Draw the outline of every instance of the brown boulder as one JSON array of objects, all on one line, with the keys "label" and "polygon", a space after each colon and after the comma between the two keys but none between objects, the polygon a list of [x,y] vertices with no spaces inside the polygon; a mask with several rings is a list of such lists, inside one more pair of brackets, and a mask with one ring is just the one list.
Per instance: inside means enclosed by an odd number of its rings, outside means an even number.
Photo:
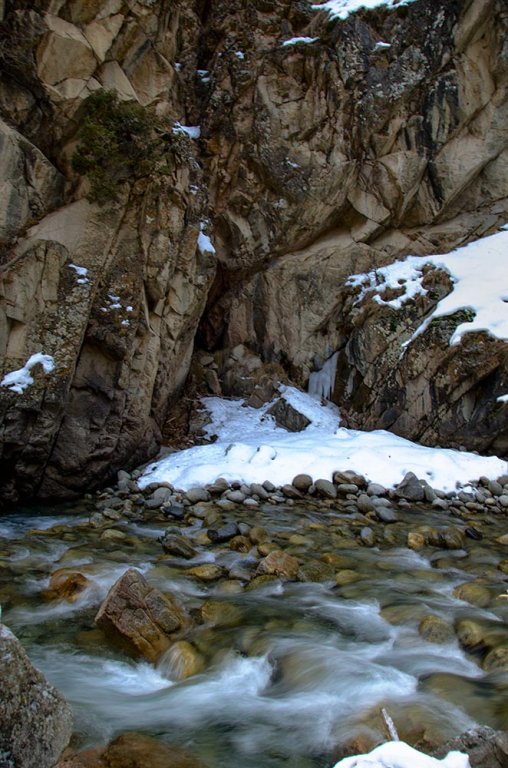
[{"label": "brown boulder", "polygon": [[57,768],[206,768],[206,764],[198,757],[190,752],[177,746],[160,742],[146,735],[133,732],[125,732],[117,737],[103,750],[87,750],[67,758],[58,763]]},{"label": "brown boulder", "polygon": [[95,618],[95,623],[105,632],[106,636],[130,655],[137,657],[141,656],[154,663],[168,648],[177,633],[188,626],[189,620],[185,610],[170,596],[149,585],[141,573],[133,569],[128,569],[113,586],[102,604]]},{"label": "brown boulder", "polygon": [[70,572],[63,569],[59,569],[51,575],[48,588],[42,591],[42,595],[43,599],[48,601],[62,599],[72,603],[76,601],[85,589],[91,585],[91,581],[82,574],[78,572]]}]

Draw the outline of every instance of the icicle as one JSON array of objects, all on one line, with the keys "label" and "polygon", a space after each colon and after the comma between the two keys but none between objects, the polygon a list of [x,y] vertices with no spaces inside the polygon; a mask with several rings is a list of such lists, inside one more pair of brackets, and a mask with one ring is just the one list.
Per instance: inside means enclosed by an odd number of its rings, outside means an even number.
[{"label": "icicle", "polygon": [[308,387],[308,393],[325,399],[329,400],[333,391],[335,380],[338,357],[338,352],[335,352],[331,357],[326,360],[320,371],[310,373]]}]

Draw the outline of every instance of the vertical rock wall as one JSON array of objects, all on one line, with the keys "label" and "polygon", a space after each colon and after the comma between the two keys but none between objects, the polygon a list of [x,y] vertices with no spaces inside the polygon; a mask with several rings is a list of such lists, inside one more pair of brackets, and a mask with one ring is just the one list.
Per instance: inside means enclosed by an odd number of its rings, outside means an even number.
[{"label": "vertical rock wall", "polygon": [[[352,424],[385,427],[430,442],[459,442],[482,449],[506,450],[506,405],[494,414],[489,405],[506,385],[506,345],[482,336],[449,353],[445,329],[429,344],[424,339],[400,367],[397,350],[434,305],[415,303],[398,323],[367,308],[354,312],[346,277],[406,255],[443,251],[493,231],[508,220],[507,10],[504,0],[418,0],[401,8],[361,11],[340,22],[312,9],[306,0],[212,1],[39,0],[36,4],[6,0],[1,28],[0,129],[0,244],[0,376],[21,368],[34,352],[53,356],[53,372],[33,368],[34,384],[19,394],[0,386],[1,495],[7,499],[72,495],[107,480],[120,466],[132,466],[154,454],[168,408],[177,399],[187,375],[195,342],[213,352],[243,343],[305,385],[311,370],[339,350],[335,396]],[[148,174],[137,171],[121,179],[114,199],[90,202],[90,179],[78,175],[70,163],[78,142],[85,98],[100,90],[113,90],[121,100],[140,104],[153,119],[160,155]],[[215,251],[197,248],[201,230],[212,236]],[[200,127],[200,138],[191,138],[186,126]],[[442,383],[431,388],[427,370]]]}]

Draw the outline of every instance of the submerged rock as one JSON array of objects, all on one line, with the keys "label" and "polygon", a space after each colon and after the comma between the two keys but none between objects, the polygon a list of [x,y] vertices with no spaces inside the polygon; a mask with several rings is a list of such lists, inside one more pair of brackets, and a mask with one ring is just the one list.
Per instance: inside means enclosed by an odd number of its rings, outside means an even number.
[{"label": "submerged rock", "polygon": [[0,765],[10,768],[52,768],[69,741],[72,733],[72,715],[70,707],[62,696],[33,665],[18,640],[5,625],[0,624]]}]

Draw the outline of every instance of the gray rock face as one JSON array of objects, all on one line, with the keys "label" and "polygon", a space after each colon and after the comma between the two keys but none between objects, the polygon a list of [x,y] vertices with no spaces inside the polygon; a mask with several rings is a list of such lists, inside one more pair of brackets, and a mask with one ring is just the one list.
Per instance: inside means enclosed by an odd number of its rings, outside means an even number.
[{"label": "gray rock face", "polygon": [[72,733],[72,715],[70,707],[59,692],[45,680],[44,676],[34,667],[19,642],[6,626],[0,623],[0,676],[2,692],[0,698],[0,761],[2,765],[18,768],[51,768],[56,762],[69,741]]}]

